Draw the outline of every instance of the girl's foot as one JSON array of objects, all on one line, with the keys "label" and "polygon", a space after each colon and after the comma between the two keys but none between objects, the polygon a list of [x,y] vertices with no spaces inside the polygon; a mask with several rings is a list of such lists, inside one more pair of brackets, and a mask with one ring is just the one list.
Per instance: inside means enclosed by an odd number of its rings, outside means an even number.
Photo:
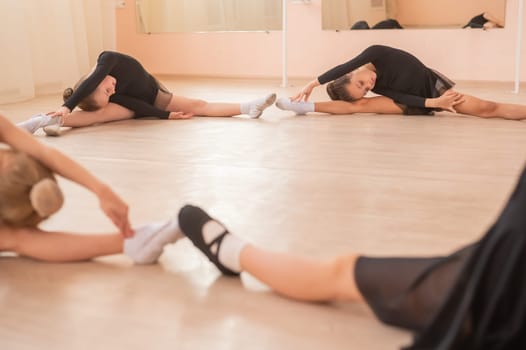
[{"label": "girl's foot", "polygon": [[314,112],[314,103],[312,102],[304,102],[306,101],[294,102],[292,101],[288,98],[279,98],[276,103],[277,107],[283,110],[293,111],[297,114],[299,115],[303,115],[310,112]]},{"label": "girl's foot", "polygon": [[237,276],[241,273],[240,258],[240,253],[247,243],[238,237],[232,234],[220,223],[211,217],[203,210],[197,206],[186,205],[180,211],[178,216],[181,229],[184,235],[186,235],[199,250],[206,255],[211,262],[224,274],[230,276]]},{"label": "girl's foot", "polygon": [[241,103],[241,113],[249,115],[253,119],[259,118],[265,109],[270,106],[275,102],[276,98],[276,94],[272,93],[263,98],[258,99],[245,103]]},{"label": "girl's foot", "polygon": [[39,129],[48,125],[56,123],[55,119],[61,119],[59,118],[54,118],[43,113],[40,113],[33,116],[29,119],[23,122],[16,124],[19,128],[21,128],[25,130],[32,134],[33,134]]},{"label": "girl's foot", "polygon": [[176,216],[170,220],[146,225],[136,229],[134,237],[125,240],[124,245],[124,254],[131,258],[136,264],[151,264],[157,262],[163,251],[164,246],[171,243],[174,243],[181,238],[183,238],[183,234],[180,230]]}]

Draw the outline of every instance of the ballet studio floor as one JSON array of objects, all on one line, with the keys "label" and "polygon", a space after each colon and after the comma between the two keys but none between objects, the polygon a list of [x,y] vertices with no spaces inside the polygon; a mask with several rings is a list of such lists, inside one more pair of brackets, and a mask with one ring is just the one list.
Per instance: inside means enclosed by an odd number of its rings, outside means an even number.
[{"label": "ballet studio floor", "polygon": [[[526,122],[483,119],[442,114],[435,117],[412,117],[383,115],[328,116],[324,115],[294,116],[273,106],[258,121],[244,118],[194,118],[190,120],[132,120],[68,131],[60,138],[49,138],[39,131],[35,137],[73,157],[112,186],[129,203],[134,226],[171,217],[185,202],[201,205],[223,221],[234,232],[263,247],[323,258],[356,251],[372,255],[442,255],[479,237],[493,220],[506,200],[526,160]],[[185,239],[166,249],[159,265],[134,267],[123,255],[105,257],[89,262],[65,264],[41,263],[4,254],[0,259],[0,348],[8,350],[37,349],[215,349],[303,349],[396,349],[410,341],[411,334],[381,324],[364,305],[340,304],[310,304],[291,301],[277,295],[247,274],[241,281],[222,277]],[[293,86],[281,89],[277,80],[161,79],[176,94],[216,101],[245,101],[275,91],[280,96],[293,95],[306,81],[293,81]],[[42,228],[91,234],[115,231],[88,191],[61,179],[66,198],[65,207]],[[518,95],[511,94],[512,84],[458,84],[459,91],[503,102],[526,103],[526,89]],[[12,121],[20,121],[36,113],[51,111],[60,105],[59,94],[0,107]],[[311,96],[314,101],[327,98],[321,87]]]}]

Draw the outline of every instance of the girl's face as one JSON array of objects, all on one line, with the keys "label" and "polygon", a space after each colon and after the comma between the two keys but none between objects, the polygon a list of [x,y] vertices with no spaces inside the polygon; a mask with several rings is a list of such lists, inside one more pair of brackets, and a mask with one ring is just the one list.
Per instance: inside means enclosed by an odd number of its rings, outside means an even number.
[{"label": "girl's face", "polygon": [[375,72],[369,69],[357,69],[351,73],[350,80],[349,84],[347,84],[346,89],[349,95],[355,100],[363,98],[367,93],[374,88],[377,76]]},{"label": "girl's face", "polygon": [[94,91],[91,96],[93,100],[99,108],[105,107],[109,102],[109,98],[115,93],[116,79],[108,74],[97,87]]}]

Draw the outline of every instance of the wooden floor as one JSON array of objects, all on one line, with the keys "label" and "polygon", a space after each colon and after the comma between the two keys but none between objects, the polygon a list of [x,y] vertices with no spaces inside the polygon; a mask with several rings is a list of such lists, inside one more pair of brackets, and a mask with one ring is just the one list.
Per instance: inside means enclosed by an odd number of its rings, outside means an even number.
[{"label": "wooden floor", "polygon": [[[240,235],[266,248],[323,257],[352,251],[375,255],[425,255],[446,253],[479,237],[494,219],[509,194],[526,160],[526,123],[446,115],[431,117],[377,116],[371,115],[339,116],[312,115],[297,117],[271,106],[259,121],[242,118],[196,118],[187,121],[131,120],[70,131],[60,138],[48,138],[40,133],[35,137],[64,151],[108,182],[130,203],[132,222],[137,225],[170,217],[186,202],[202,205]],[[224,278],[186,240],[167,248],[160,265],[134,268],[124,256],[103,257],[93,262],[70,264],[48,264],[7,256],[0,259],[0,349],[33,349],[258,349],[396,349],[410,340],[410,334],[381,325],[364,305],[326,305],[297,303],[278,297],[248,275],[242,281]],[[279,88],[276,81],[162,79],[177,94],[217,101],[245,101],[275,90],[280,96],[289,96],[305,82],[295,82],[296,87]],[[61,180],[67,199],[64,209],[42,227],[94,234],[114,229],[102,214],[93,195],[77,186]],[[511,84],[459,84],[458,90],[498,101],[526,103],[526,93],[512,95]],[[14,121],[20,121],[37,112],[55,109],[60,103],[58,95],[0,107]],[[321,88],[312,97],[313,101],[326,98]]]}]

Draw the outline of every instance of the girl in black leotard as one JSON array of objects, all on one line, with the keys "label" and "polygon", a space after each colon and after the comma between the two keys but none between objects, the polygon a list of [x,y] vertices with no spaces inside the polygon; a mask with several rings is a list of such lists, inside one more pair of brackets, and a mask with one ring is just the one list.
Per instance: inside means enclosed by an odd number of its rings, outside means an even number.
[{"label": "girl in black leotard", "polygon": [[[345,114],[363,112],[397,114],[431,114],[438,110],[444,110],[482,117],[500,117],[508,119],[526,119],[526,106],[500,103],[482,100],[472,96],[461,94],[452,90],[455,83],[440,73],[426,66],[410,53],[389,46],[373,45],[351,60],[331,69],[312,81],[290,100],[286,99],[279,99],[277,105],[281,108],[303,114],[309,112],[325,112],[335,114]],[[307,101],[314,88],[328,82],[327,91],[333,102],[311,103]],[[370,91],[382,96],[369,99],[362,99]]]},{"label": "girl in black leotard", "polygon": [[226,275],[237,276],[244,270],[271,287],[274,291],[292,299],[312,302],[329,301],[365,302],[382,322],[412,331],[416,336],[413,344],[405,349],[418,350],[438,349],[451,350],[472,350],[523,349],[526,340],[526,168],[513,194],[496,222],[481,239],[447,256],[416,258],[403,257],[393,258],[379,258],[353,254],[342,256],[326,261],[322,261],[280,253],[274,253],[247,243],[242,237],[229,232],[227,228],[198,207],[186,206],[179,212],[179,221],[182,232]]},{"label": "girl in black leotard", "polygon": [[[193,115],[208,116],[229,116],[246,114],[253,118],[258,118],[265,109],[275,101],[275,94],[270,94],[263,98],[245,103],[213,103],[176,96],[167,91],[152,75],[147,72],[137,60],[130,56],[115,52],[105,51],[100,54],[97,61],[97,65],[87,77],[78,82],[75,89],[66,89],[64,93],[64,105],[49,116],[40,115],[18,125],[33,133],[42,126],[48,134],[55,134],[60,125],[74,127],[86,126],[99,122],[104,122],[123,119],[154,116],[165,119],[185,119]],[[73,111],[78,105],[83,111]]]}]

